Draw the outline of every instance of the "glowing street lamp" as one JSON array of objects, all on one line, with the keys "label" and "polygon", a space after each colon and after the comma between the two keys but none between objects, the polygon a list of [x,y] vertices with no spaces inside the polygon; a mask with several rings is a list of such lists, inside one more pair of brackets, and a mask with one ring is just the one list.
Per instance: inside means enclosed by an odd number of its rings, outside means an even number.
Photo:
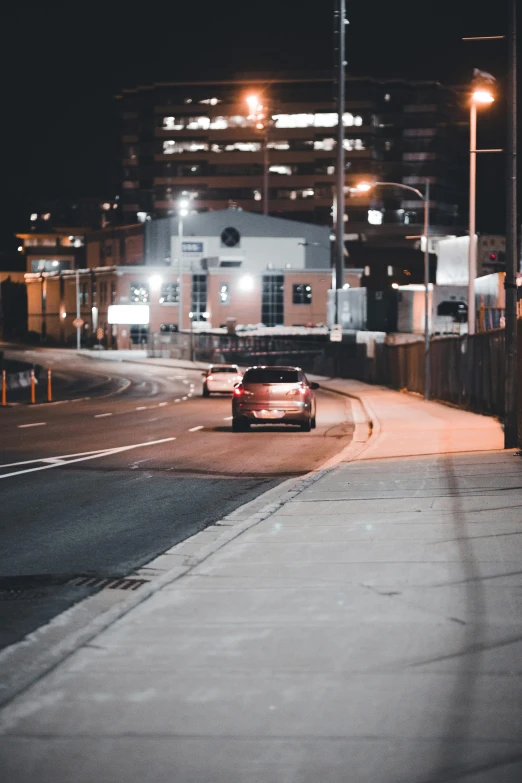
[{"label": "glowing street lamp", "polygon": [[476,329],[475,286],[475,280],[477,272],[476,212],[476,166],[477,144],[477,107],[490,105],[495,100],[491,90],[482,85],[476,87],[471,94],[470,107],[470,173],[469,196],[469,236],[468,259],[468,334],[474,334]]},{"label": "glowing street lamp", "polygon": [[[425,344],[425,379],[424,398],[429,400],[430,392],[430,334],[429,311],[429,250],[428,246],[429,226],[429,215],[430,183],[428,178],[425,179],[425,190],[424,194],[416,188],[402,183],[388,182],[360,182],[352,190],[356,192],[368,192],[374,187],[394,187],[412,192],[424,202],[424,271],[425,293],[425,326],[424,330]],[[392,288],[397,289],[398,285],[393,283]]]}]

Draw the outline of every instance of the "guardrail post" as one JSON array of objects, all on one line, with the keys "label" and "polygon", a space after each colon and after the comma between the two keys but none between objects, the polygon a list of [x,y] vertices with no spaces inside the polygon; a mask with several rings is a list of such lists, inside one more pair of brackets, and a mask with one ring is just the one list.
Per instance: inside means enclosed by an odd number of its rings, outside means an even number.
[{"label": "guardrail post", "polygon": [[2,406],[6,406],[7,402],[6,401],[6,370],[4,369],[2,370],[1,391],[1,402]]},{"label": "guardrail post", "polygon": [[52,401],[52,371],[50,367],[49,366],[47,373],[47,401],[50,402]]},{"label": "guardrail post", "polygon": [[34,369],[31,369],[30,374],[31,397],[31,404],[35,404],[35,376]]}]

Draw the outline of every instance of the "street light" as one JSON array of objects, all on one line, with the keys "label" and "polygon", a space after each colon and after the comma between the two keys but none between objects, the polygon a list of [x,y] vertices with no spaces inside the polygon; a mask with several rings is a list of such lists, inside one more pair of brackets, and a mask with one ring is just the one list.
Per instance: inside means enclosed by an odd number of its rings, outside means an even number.
[{"label": "street light", "polygon": [[489,89],[484,86],[477,86],[472,93],[470,103],[470,173],[469,196],[469,237],[468,260],[468,334],[474,334],[476,329],[475,286],[475,280],[477,272],[476,212],[476,191],[477,119],[477,106],[489,105],[494,101],[494,97]]},{"label": "street light", "polygon": [[264,131],[263,138],[263,215],[268,216],[269,200],[269,167],[268,144],[268,134],[270,115],[266,116],[266,107],[261,103],[257,95],[250,95],[245,98],[249,108],[248,119],[255,123],[255,128],[259,131]]},{"label": "street light", "polygon": [[177,201],[178,223],[178,327],[180,334],[182,333],[183,309],[183,220],[189,213],[190,202],[188,198],[182,197]]},{"label": "street light", "polygon": [[401,183],[389,182],[374,182],[372,183],[362,182],[357,185],[355,190],[361,192],[368,192],[374,187],[393,187],[398,188],[412,192],[422,200],[424,204],[424,270],[425,292],[425,323],[424,327],[425,347],[425,378],[424,399],[428,400],[430,396],[430,334],[429,311],[429,250],[428,246],[429,228],[429,215],[430,183],[428,178],[425,179],[425,190],[424,194],[419,190],[413,187]]}]

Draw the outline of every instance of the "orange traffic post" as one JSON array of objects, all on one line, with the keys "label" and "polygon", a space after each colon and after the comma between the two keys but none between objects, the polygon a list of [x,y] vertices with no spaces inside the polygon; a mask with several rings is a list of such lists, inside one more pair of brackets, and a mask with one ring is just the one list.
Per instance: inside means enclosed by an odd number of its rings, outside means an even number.
[{"label": "orange traffic post", "polygon": [[52,371],[50,367],[49,366],[47,373],[47,401],[50,402],[52,401]]},{"label": "orange traffic post", "polygon": [[34,369],[31,369],[30,373],[31,395],[31,403],[34,404],[35,402],[35,376]]},{"label": "orange traffic post", "polygon": [[1,392],[1,402],[2,406],[6,406],[7,402],[6,401],[6,371],[4,368],[2,371]]}]

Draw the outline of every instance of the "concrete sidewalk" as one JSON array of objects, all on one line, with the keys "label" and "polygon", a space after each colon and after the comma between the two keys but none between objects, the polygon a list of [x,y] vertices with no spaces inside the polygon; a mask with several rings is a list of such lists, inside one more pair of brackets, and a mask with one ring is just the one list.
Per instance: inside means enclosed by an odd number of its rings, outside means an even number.
[{"label": "concrete sidewalk", "polygon": [[503,435],[497,422],[402,394],[346,381],[332,382],[343,392],[357,396],[374,417],[373,435],[367,444],[345,454],[347,462],[303,479],[285,498],[253,516],[239,512],[223,522],[226,531],[206,550],[197,544],[204,532],[169,553],[174,568],[162,588],[80,649],[1,712],[0,754],[2,778],[20,783],[128,783],[390,783],[424,783],[446,781],[513,783],[522,779],[521,601],[522,465],[512,452],[499,451]]}]

